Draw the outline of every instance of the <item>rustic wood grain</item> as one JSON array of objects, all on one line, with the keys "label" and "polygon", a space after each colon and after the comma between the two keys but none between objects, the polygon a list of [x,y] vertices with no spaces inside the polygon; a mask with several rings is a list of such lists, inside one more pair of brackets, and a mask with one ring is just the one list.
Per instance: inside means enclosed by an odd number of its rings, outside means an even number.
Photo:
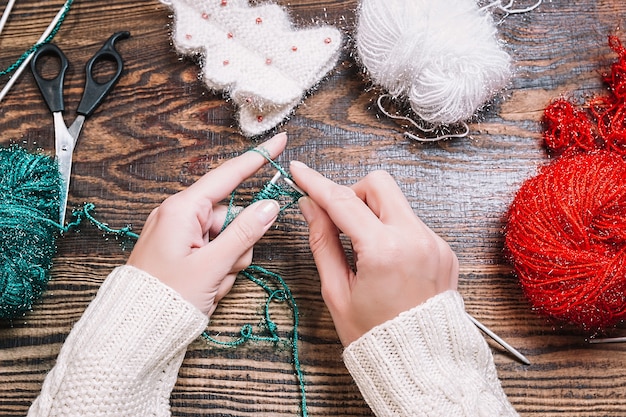
[{"label": "rustic wood grain", "polygon": [[[623,345],[588,345],[582,332],[550,322],[530,310],[502,253],[503,216],[517,188],[548,159],[540,143],[542,109],[554,98],[562,95],[579,100],[605,92],[601,77],[615,57],[605,42],[609,33],[626,39],[621,29],[626,23],[626,3],[619,0],[548,0],[532,13],[507,16],[497,29],[516,65],[516,73],[509,87],[471,123],[471,138],[428,144],[415,143],[403,136],[404,126],[381,116],[374,107],[377,94],[356,63],[351,50],[357,0],[323,1],[277,1],[288,8],[298,26],[324,22],[339,26],[346,35],[347,43],[338,66],[282,127],[291,140],[279,163],[299,158],[340,183],[351,183],[374,169],[388,169],[397,179],[417,213],[452,245],[461,262],[460,290],[466,300],[467,310],[527,355],[533,364],[524,367],[490,340],[504,389],[521,416],[626,416],[626,356]],[[132,37],[117,44],[126,64],[125,74],[105,102],[87,122],[76,150],[69,201],[71,208],[92,201],[97,207],[97,216],[115,228],[130,224],[139,232],[149,212],[166,197],[182,189],[221,162],[247,149],[252,143],[238,134],[231,103],[203,88],[195,62],[177,57],[170,42],[170,11],[156,0],[138,1],[77,1],[56,39],[72,63],[66,82],[67,121],[72,118],[82,90],[84,63],[114,31],[130,30]],[[99,231],[87,226],[78,233],[69,233],[60,240],[48,292],[26,317],[0,323],[0,416],[23,416],[36,395],[64,340],[110,270],[125,261],[129,253],[116,239],[105,239]],[[341,349],[329,315],[319,295],[319,281],[308,249],[306,225],[296,209],[289,209],[256,249],[254,262],[284,276],[300,307],[300,353],[307,384],[307,399],[310,416],[372,416],[341,361]],[[256,416],[298,415],[298,387],[288,348],[259,343],[235,349],[215,348],[198,339],[190,347],[171,400],[174,416]],[[53,153],[53,122],[28,71],[0,105],[1,145],[12,143]],[[63,2],[25,0],[17,3],[13,16],[0,38],[0,66],[7,66],[35,41]],[[235,334],[243,323],[258,324],[263,295],[254,284],[241,279],[213,317],[211,330],[222,335]],[[239,190],[245,200],[273,174],[266,168]],[[291,330],[289,311],[278,307],[272,312],[283,336]]]}]

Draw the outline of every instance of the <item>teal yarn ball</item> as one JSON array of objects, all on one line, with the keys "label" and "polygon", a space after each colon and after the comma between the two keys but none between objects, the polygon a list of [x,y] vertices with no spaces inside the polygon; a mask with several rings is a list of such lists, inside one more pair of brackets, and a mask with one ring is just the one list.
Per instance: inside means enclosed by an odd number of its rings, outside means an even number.
[{"label": "teal yarn ball", "polygon": [[56,161],[52,158],[43,154],[33,154],[17,146],[0,149],[0,319],[9,319],[17,317],[30,310],[34,302],[41,296],[47,285],[49,278],[49,273],[56,250],[55,242],[60,230],[59,219],[61,180]]}]

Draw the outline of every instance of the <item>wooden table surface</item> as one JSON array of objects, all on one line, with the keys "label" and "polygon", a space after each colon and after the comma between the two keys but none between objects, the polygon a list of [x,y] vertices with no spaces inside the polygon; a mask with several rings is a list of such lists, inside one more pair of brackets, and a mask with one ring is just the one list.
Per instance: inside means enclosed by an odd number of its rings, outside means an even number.
[{"label": "wooden table surface", "polygon": [[[580,100],[606,91],[600,76],[616,57],[606,44],[609,33],[625,39],[626,3],[620,0],[551,0],[530,13],[507,16],[497,29],[517,67],[512,83],[470,127],[470,137],[429,144],[416,143],[402,135],[405,127],[380,115],[374,104],[378,94],[364,78],[348,41],[336,68],[282,127],[291,138],[279,164],[298,158],[338,182],[349,184],[373,169],[386,169],[395,176],[419,217],[448,241],[459,257],[461,266],[460,288],[469,312],[524,353],[533,363],[525,367],[490,340],[503,388],[522,416],[626,416],[626,357],[624,345],[589,345],[579,330],[551,323],[531,311],[503,255],[503,217],[518,187],[548,160],[541,143],[542,111],[551,99],[563,95]],[[249,149],[251,141],[238,133],[233,106],[220,95],[209,92],[198,78],[198,65],[175,54],[170,38],[171,12],[157,0],[131,2],[126,0],[76,1],[55,40],[72,62],[66,81],[66,121],[72,118],[82,90],[84,63],[114,31],[130,30],[132,37],[117,44],[127,66],[121,81],[87,123],[75,151],[69,204],[73,209],[89,201],[97,206],[96,216],[114,228],[130,224],[139,232],[149,212],[168,196],[184,188],[224,160]],[[130,251],[87,224],[78,232],[60,238],[47,293],[24,318],[0,322],[0,416],[23,416],[53,364],[64,339],[112,268],[124,263]],[[311,416],[372,416],[341,360],[341,349],[329,315],[320,297],[318,276],[308,248],[306,224],[296,208],[288,209],[256,249],[254,262],[284,277],[300,307],[300,358],[305,375],[308,410]],[[300,397],[289,348],[256,342],[236,349],[215,348],[198,339],[190,346],[171,399],[174,416],[201,416],[298,415]],[[53,121],[28,70],[0,105],[1,145],[16,143],[53,154]],[[18,2],[0,41],[0,66],[7,67],[38,38],[63,2],[25,0]],[[211,330],[222,335],[236,333],[243,323],[259,324],[264,295],[257,286],[241,278],[213,316]],[[327,1],[279,0],[300,27],[320,21],[338,26],[349,38],[354,32],[356,0]],[[238,191],[243,199],[249,198],[274,173],[267,167]],[[272,310],[282,336],[291,330],[289,311],[278,305]]]}]

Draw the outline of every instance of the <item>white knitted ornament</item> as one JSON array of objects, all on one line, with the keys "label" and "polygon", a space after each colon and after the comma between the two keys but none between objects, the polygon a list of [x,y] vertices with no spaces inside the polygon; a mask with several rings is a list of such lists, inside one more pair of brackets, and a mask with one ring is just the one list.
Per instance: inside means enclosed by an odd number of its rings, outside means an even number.
[{"label": "white knitted ornament", "polygon": [[285,10],[275,4],[249,5],[247,0],[161,0],[174,11],[173,42],[178,52],[184,55],[200,55],[204,83],[211,89],[227,92],[238,108],[238,118],[242,133],[247,136],[255,136],[273,128],[284,120],[303,99],[305,93],[314,87],[335,65],[339,55],[342,39],[340,31],[330,26],[301,29],[294,28]]},{"label": "white knitted ornament", "polygon": [[356,44],[359,58],[373,82],[386,90],[395,98],[408,99],[412,109],[421,119],[435,125],[458,123],[467,120],[495,94],[506,85],[512,73],[510,56],[501,48],[492,16],[486,8],[479,8],[475,0],[362,0],[358,14],[358,26],[356,36]]}]

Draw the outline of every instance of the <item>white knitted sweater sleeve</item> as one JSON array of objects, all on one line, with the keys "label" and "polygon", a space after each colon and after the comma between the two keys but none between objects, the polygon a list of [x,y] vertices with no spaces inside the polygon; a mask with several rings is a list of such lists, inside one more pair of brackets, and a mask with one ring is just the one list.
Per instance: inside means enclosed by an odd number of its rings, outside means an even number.
[{"label": "white knitted sweater sleeve", "polygon": [[500,385],[492,355],[484,338],[466,315],[462,298],[457,291],[448,291],[434,297],[422,304],[375,328],[348,346],[344,352],[344,361],[367,402],[378,417],[397,416],[416,416],[441,417],[459,416],[474,417],[517,416]]},{"label": "white knitted sweater sleeve", "polygon": [[31,406],[28,416],[170,416],[169,399],[188,345],[206,328],[208,318],[174,291],[150,275],[131,266],[123,266],[114,270],[102,285],[97,295],[73,328],[61,349],[56,364],[45,379],[40,395]]}]

